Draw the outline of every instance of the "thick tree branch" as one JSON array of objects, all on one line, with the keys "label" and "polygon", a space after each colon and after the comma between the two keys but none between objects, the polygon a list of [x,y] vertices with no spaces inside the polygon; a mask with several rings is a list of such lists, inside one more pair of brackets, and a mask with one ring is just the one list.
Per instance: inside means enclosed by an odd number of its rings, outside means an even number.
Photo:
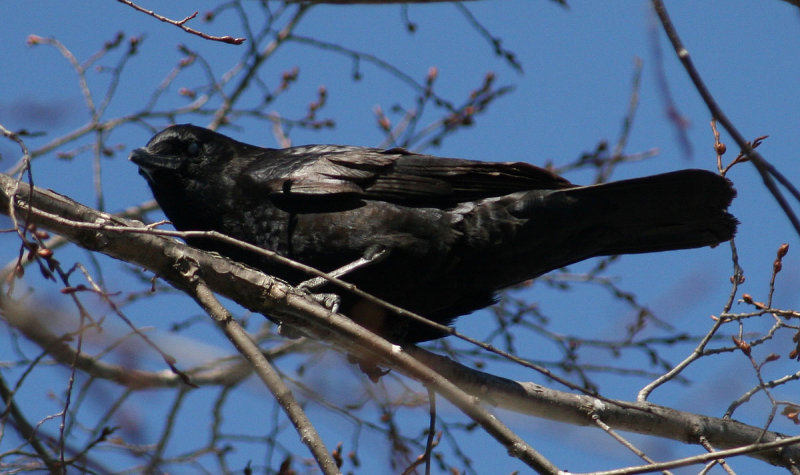
[{"label": "thick tree branch", "polygon": [[[574,394],[551,389],[529,382],[518,382],[469,368],[448,358],[428,352],[420,347],[408,350],[414,357],[423,362],[470,394],[480,398],[483,402],[508,410],[576,425],[595,425],[594,416],[614,429],[671,439],[686,443],[699,444],[702,436],[715,448],[730,449],[744,447],[757,443],[773,443],[789,437],[782,434],[768,431],[730,419],[715,418],[676,410],[646,402],[633,403],[621,400],[617,406],[591,396]],[[776,466],[793,467],[800,463],[800,443],[795,443],[778,449],[748,454]]]}]

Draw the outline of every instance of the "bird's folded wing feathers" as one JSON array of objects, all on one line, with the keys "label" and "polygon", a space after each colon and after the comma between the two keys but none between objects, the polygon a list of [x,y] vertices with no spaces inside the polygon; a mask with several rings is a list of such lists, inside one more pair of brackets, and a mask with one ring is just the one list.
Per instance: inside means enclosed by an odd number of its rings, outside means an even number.
[{"label": "bird's folded wing feathers", "polygon": [[257,172],[249,174],[254,186],[272,195],[280,195],[282,200],[305,200],[340,195],[407,204],[430,206],[442,206],[470,200],[503,195],[523,190],[568,188],[572,184],[547,170],[519,162],[495,163],[436,157],[411,153],[401,149],[385,150],[350,147],[342,147],[342,149],[325,153],[282,176],[266,176]]}]

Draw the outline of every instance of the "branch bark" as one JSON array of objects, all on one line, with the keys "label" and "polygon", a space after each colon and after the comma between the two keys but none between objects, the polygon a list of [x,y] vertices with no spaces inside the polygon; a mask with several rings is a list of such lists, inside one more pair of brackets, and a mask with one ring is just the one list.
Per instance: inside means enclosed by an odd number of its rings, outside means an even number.
[{"label": "branch bark", "polygon": [[[666,438],[690,444],[699,444],[701,438],[705,438],[714,448],[727,449],[745,447],[752,444],[777,442],[789,436],[729,419],[716,418],[682,411],[646,402],[618,401],[618,405],[589,396],[554,390],[534,383],[514,381],[469,368],[448,358],[428,352],[420,347],[409,351],[413,356],[456,384],[465,391],[498,408],[577,425],[594,425],[593,416],[615,429]],[[800,461],[800,443],[796,443],[778,449],[747,454],[776,466],[795,467]]]}]

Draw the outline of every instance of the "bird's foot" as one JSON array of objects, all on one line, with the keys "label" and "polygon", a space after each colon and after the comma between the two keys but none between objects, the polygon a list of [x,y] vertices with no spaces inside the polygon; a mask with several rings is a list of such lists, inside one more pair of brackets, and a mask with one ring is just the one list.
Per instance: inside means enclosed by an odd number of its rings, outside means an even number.
[{"label": "bird's foot", "polygon": [[332,293],[309,293],[309,296],[317,302],[322,305],[333,313],[338,313],[340,306],[341,302],[341,298],[339,295]]}]

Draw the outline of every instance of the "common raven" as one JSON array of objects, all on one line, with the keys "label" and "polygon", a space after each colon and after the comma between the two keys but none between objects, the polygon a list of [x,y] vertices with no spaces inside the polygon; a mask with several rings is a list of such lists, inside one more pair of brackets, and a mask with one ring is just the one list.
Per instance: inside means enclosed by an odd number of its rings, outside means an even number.
[{"label": "common raven", "polygon": [[[342,278],[391,303],[447,325],[457,317],[492,304],[499,290],[593,256],[664,251],[715,245],[733,238],[738,221],[726,211],[736,193],[729,180],[708,171],[687,170],[591,186],[577,186],[547,170],[519,162],[498,163],[429,156],[397,148],[386,150],[353,146],[313,145],[279,149],[263,148],[245,144],[205,128],[189,125],[173,125],[153,137],[145,147],[134,150],[130,156],[148,183],[162,209],[178,230],[215,230],[328,272],[365,256],[382,254],[386,257],[356,269]],[[443,337],[442,331],[405,319],[345,292],[341,296],[341,311],[358,323],[396,343],[412,343]],[[240,249],[207,239],[187,239],[191,245],[220,253],[298,285],[310,276]]]}]

